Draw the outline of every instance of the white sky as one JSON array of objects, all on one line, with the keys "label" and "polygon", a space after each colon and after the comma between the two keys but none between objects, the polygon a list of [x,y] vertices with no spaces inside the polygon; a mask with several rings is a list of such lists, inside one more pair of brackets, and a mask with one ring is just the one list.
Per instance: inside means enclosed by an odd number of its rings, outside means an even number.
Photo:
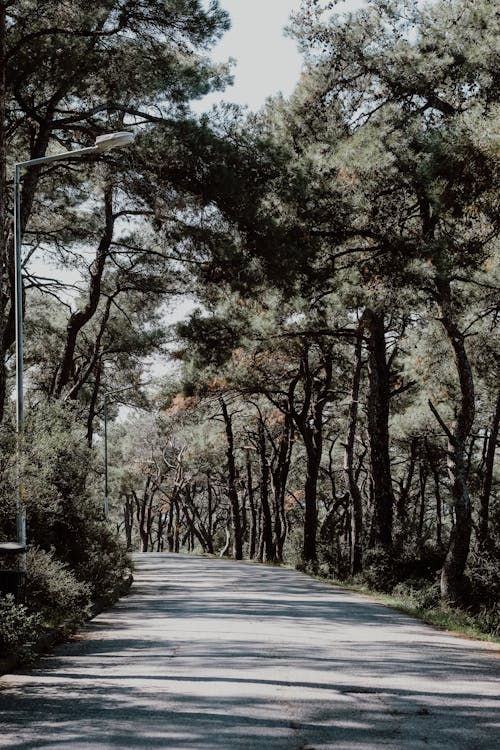
[{"label": "white sky", "polygon": [[248,105],[253,111],[259,109],[267,97],[281,91],[286,97],[291,93],[300,76],[301,68],[301,58],[292,39],[284,37],[283,29],[287,24],[291,13],[299,9],[301,0],[220,0],[220,5],[229,13],[231,20],[231,28],[224,36],[212,53],[212,57],[219,61],[225,61],[232,56],[237,62],[233,68],[234,84],[222,94],[218,93],[207,96],[200,102],[192,105],[197,112],[209,109],[212,104],[222,99],[244,105]]},{"label": "white sky", "polygon": [[[212,58],[218,61],[226,61],[229,57],[236,58],[236,65],[233,69],[234,85],[222,93],[211,94],[201,101],[192,104],[192,108],[198,112],[206,111],[216,102],[223,100],[247,106],[253,110],[258,110],[264,103],[267,97],[274,95],[281,91],[286,98],[290,95],[299,79],[303,61],[297,50],[295,41],[283,35],[283,29],[288,24],[291,13],[298,11],[302,0],[220,0],[220,5],[229,13],[231,20],[231,27],[213,51]],[[336,12],[353,9],[361,5],[363,0],[347,0],[337,6]]]}]

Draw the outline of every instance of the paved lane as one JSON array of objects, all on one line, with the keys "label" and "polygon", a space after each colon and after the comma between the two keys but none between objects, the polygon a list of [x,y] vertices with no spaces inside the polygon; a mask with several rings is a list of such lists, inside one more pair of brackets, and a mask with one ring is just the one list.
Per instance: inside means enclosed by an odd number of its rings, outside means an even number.
[{"label": "paved lane", "polygon": [[137,557],[136,581],[130,594],[112,610],[95,618],[74,641],[61,647],[34,667],[0,679],[0,747],[12,750],[147,750],[327,750],[418,750],[498,750],[500,746],[500,653],[488,646],[446,635],[361,597],[315,582],[296,572],[221,560],[150,554]]}]

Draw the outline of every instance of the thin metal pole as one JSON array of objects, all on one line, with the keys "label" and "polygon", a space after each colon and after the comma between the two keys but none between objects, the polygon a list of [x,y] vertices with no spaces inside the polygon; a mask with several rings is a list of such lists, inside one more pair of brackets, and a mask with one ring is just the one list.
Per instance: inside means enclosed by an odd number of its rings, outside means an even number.
[{"label": "thin metal pole", "polygon": [[22,243],[21,228],[20,189],[20,166],[17,162],[14,166],[14,237],[15,277],[15,317],[16,339],[16,415],[17,437],[17,474],[16,515],[17,537],[19,543],[26,545],[26,513],[24,493],[21,474],[21,463],[24,435],[24,384],[23,373],[24,369],[23,344],[23,291],[21,247]]},{"label": "thin metal pole", "polygon": [[102,152],[99,148],[92,146],[70,151],[63,152],[47,156],[40,157],[23,161],[17,164],[18,167],[29,167],[44,164],[50,162],[61,160],[65,160],[69,158],[80,157],[84,155],[96,154]]},{"label": "thin metal pole", "polygon": [[103,408],[104,412],[104,516],[107,517],[109,510],[109,488],[108,465],[108,409],[109,397],[122,392],[133,389],[133,386],[128,386],[108,391],[105,391]]},{"label": "thin metal pole", "polygon": [[99,148],[93,147],[81,149],[14,163],[14,249],[15,271],[15,320],[16,342],[16,420],[17,454],[16,481],[16,517],[17,541],[26,547],[26,509],[24,488],[21,467],[25,428],[24,409],[24,361],[23,318],[23,286],[22,263],[22,236],[21,213],[20,178],[21,169],[54,161],[99,152]]},{"label": "thin metal pole", "polygon": [[[24,437],[24,378],[23,335],[23,297],[22,256],[21,252],[22,242],[20,193],[20,169],[59,160],[100,153],[116,146],[128,145],[124,141],[110,146],[103,144],[18,162],[14,164],[14,248],[15,270],[15,319],[16,341],[16,390],[17,460],[16,515],[17,539],[25,548],[26,544],[26,511],[24,487],[22,481],[21,462]],[[107,487],[106,485],[105,514],[107,514]],[[23,565],[25,569],[26,557],[23,553]],[[110,135],[123,136],[123,133]]]},{"label": "thin metal pole", "polygon": [[104,516],[107,517],[108,513],[108,432],[107,428],[108,424],[108,401],[107,394],[105,394],[104,399],[104,467],[105,473],[104,480],[105,478],[104,497]]}]

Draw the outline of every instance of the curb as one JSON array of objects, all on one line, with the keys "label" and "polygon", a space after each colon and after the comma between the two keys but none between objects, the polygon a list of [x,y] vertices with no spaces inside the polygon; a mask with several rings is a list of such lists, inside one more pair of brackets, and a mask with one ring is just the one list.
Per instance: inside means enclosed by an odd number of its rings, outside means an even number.
[{"label": "curb", "polygon": [[[106,609],[110,608],[122,597],[128,594],[132,585],[134,579],[132,573],[125,579],[119,583],[113,592],[112,596],[99,599],[91,603],[90,608],[90,616],[86,622],[89,622]],[[49,651],[56,645],[65,641],[72,634],[65,630],[64,623],[58,628],[49,629],[42,633],[35,645],[36,656],[34,660],[41,654]],[[0,677],[11,672],[19,666],[24,665],[16,655],[9,655],[5,657],[0,657]]]}]

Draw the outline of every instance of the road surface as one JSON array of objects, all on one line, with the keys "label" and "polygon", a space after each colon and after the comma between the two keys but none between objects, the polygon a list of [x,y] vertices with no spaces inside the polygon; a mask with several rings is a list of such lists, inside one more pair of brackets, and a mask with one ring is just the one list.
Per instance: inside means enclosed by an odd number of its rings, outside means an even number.
[{"label": "road surface", "polygon": [[498,750],[500,746],[500,656],[496,648],[442,633],[362,597],[320,583],[294,571],[229,561],[184,556],[149,554],[137,557],[136,581],[129,596],[88,624],[80,635],[28,669],[0,678],[0,747],[12,750],[252,750],[380,750]]}]

